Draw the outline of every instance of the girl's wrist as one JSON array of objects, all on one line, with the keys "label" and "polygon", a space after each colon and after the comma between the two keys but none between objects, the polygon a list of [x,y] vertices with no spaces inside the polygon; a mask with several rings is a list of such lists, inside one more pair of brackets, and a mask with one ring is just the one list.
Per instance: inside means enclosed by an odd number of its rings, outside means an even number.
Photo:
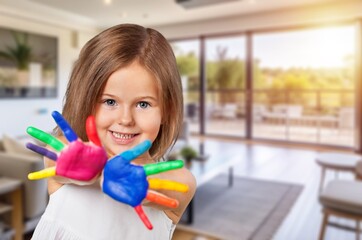
[{"label": "girl's wrist", "polygon": [[59,176],[55,176],[53,177],[56,182],[63,184],[73,184],[81,186],[92,185],[99,180],[99,176],[101,175],[96,176],[96,177],[89,181],[82,181],[68,178]]}]

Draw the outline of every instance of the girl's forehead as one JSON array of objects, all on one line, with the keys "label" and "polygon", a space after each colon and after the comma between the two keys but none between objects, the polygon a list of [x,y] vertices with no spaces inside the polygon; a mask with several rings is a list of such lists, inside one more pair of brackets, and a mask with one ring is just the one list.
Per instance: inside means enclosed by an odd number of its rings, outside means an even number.
[{"label": "girl's forehead", "polygon": [[135,96],[144,95],[149,95],[155,97],[157,97],[159,91],[158,86],[157,80],[154,75],[141,65],[137,64],[131,64],[112,73],[106,82],[103,92],[103,94],[109,94],[118,96],[122,96],[137,95]]}]

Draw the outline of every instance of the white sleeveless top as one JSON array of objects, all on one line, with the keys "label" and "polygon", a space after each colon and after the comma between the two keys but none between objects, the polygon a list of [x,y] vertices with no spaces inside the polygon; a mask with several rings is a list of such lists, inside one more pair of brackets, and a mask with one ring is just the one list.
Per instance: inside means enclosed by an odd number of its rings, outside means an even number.
[{"label": "white sleeveless top", "polygon": [[98,186],[80,186],[69,184],[65,184],[50,196],[50,200],[45,212],[37,226],[33,235],[32,240],[115,240],[123,239],[128,240],[171,240],[175,226],[164,212],[150,207],[143,206],[144,210],[153,226],[153,230],[148,230],[138,216],[134,209],[130,206],[118,202],[105,195]]}]

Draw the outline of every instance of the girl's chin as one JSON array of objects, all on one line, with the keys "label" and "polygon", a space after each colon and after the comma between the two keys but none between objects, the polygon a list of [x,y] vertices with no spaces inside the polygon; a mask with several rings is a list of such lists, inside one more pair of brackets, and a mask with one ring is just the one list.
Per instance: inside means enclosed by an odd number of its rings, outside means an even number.
[{"label": "girl's chin", "polygon": [[131,141],[127,143],[121,142],[123,143],[116,142],[116,143],[112,141],[112,142],[109,146],[107,152],[112,155],[117,155],[127,150],[131,149],[139,144],[139,142],[137,141]]},{"label": "girl's chin", "polygon": [[125,151],[130,149],[132,147],[112,147],[112,148],[107,150],[107,154],[111,157],[118,155],[124,152]]}]

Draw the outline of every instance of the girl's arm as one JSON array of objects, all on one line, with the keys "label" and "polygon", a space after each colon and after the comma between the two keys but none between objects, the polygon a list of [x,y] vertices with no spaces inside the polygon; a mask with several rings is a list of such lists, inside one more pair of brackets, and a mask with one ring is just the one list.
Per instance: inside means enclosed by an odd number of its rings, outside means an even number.
[{"label": "girl's arm", "polygon": [[192,199],[195,193],[196,189],[196,182],[195,178],[189,170],[185,168],[175,170],[166,172],[156,175],[152,175],[152,178],[157,178],[170,180],[174,181],[188,185],[189,190],[185,193],[174,191],[162,190],[158,190],[158,192],[170,198],[174,198],[174,199],[178,200],[179,204],[177,208],[169,208],[162,205],[157,204],[150,202],[145,202],[144,205],[153,207],[164,211],[168,217],[172,220],[174,224],[177,224],[182,216],[188,205]]}]

